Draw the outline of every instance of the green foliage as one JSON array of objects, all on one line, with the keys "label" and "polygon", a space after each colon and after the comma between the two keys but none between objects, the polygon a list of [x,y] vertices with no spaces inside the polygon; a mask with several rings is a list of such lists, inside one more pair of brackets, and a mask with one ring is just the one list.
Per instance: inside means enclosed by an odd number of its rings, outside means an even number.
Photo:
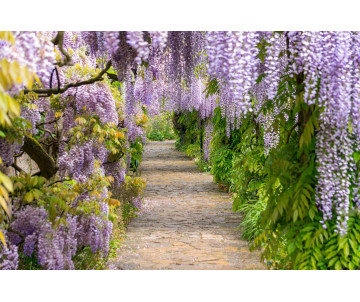
[{"label": "green foliage", "polygon": [[292,256],[288,251],[293,251],[293,247],[289,247],[290,243],[287,239],[292,232],[298,232],[300,224],[305,222],[310,223],[316,220],[318,225],[319,213],[314,203],[314,197],[315,171],[314,158],[312,158],[306,163],[302,163],[297,156],[297,151],[292,144],[285,144],[276,151],[271,152],[267,160],[264,168],[267,172],[268,176],[264,185],[265,194],[267,202],[266,207],[262,214],[260,224],[264,230],[254,241],[254,247],[263,248],[263,257],[267,259],[274,259],[272,266],[286,268],[293,262],[290,262]]},{"label": "green foliage", "polygon": [[[20,103],[12,97],[8,92],[13,87],[21,83],[31,89],[35,80],[38,81],[37,75],[25,68],[27,67],[22,66],[15,60],[11,62],[4,58],[0,62],[0,127],[5,129],[0,129],[0,137],[5,137],[5,131],[2,131],[9,128],[12,126],[12,122],[16,117],[20,115]],[[2,231],[4,216],[10,216],[9,204],[10,202],[9,195],[12,191],[13,187],[9,177],[4,174],[0,170],[0,240],[6,247],[5,237]],[[11,31],[0,31],[0,39],[10,41],[11,43],[15,43],[13,35]],[[3,163],[0,157],[0,165]]]},{"label": "green foliage", "polygon": [[137,213],[138,209],[134,206],[133,201],[138,198],[142,199],[146,185],[145,181],[139,177],[131,177],[126,174],[124,183],[121,187],[119,191],[115,193],[115,197],[121,202],[120,207],[120,211],[117,211],[117,213],[121,218],[121,222],[124,226],[128,224],[132,218],[137,217],[136,211]]},{"label": "green foliage", "polygon": [[194,144],[196,143],[200,145],[201,139],[204,135],[204,130],[200,122],[199,115],[197,111],[193,111],[191,112],[187,112],[183,113],[175,118],[176,122],[179,126],[179,129],[175,129],[175,133],[179,136],[181,144],[186,146],[190,144]]},{"label": "green foliage", "polygon": [[131,221],[132,218],[136,218],[137,217],[137,213],[136,213],[138,210],[133,204],[129,203],[125,203],[123,207],[122,216],[123,221],[127,224]]},{"label": "green foliage", "polygon": [[[68,179],[48,180],[42,177],[36,176],[32,176],[29,174],[20,173],[19,176],[13,177],[14,187],[14,191],[13,195],[18,198],[20,207],[29,205],[36,206],[42,206],[48,213],[50,221],[55,225],[65,223],[64,217],[69,213],[76,215],[86,215],[90,213],[94,213],[98,214],[100,209],[97,201],[104,187],[109,187],[113,177],[104,177],[100,171],[95,170],[91,178],[86,183],[79,183],[73,180]],[[89,192],[89,195],[93,197],[95,201],[79,201],[78,206],[76,207],[71,206],[76,198],[84,192]],[[107,197],[104,201],[109,203],[111,209],[113,205],[113,200]]]},{"label": "green foliage", "polygon": [[[266,102],[257,114],[251,112],[242,117],[239,128],[230,132],[230,137],[226,137],[226,121],[222,116],[219,107],[215,110],[212,119],[214,131],[210,147],[211,152],[209,166],[216,182],[225,187],[233,194],[233,209],[241,214],[243,219],[240,225],[243,238],[249,241],[251,249],[260,249],[262,257],[271,268],[282,269],[360,269],[360,217],[358,212],[351,212],[348,224],[348,232],[343,238],[335,232],[336,226],[334,221],[326,222],[326,230],[320,222],[323,218],[315,203],[316,172],[315,135],[321,110],[316,104],[309,106],[303,101],[303,86],[301,80],[286,75],[281,78],[277,95],[273,101]],[[182,141],[177,143],[178,148],[193,157],[199,157],[200,149],[199,139],[202,130],[196,122],[198,116],[197,112],[179,114],[178,121],[184,128]],[[271,128],[279,134],[279,143],[266,154],[263,138],[268,130],[256,122],[259,113],[273,115]],[[209,82],[207,88],[208,93],[217,93],[218,89],[215,80]],[[265,56],[267,44],[259,43],[260,55]],[[358,166],[360,160],[359,153],[354,151],[353,158]],[[263,75],[258,78],[258,83],[265,77]]]},{"label": "green foliage", "polygon": [[131,156],[130,168],[131,167],[133,171],[137,173],[137,169],[140,164],[142,160],[142,154],[144,150],[143,144],[141,138],[137,138],[135,142],[130,143],[130,147],[129,151]]},{"label": "green foliage", "polygon": [[106,268],[106,261],[107,259],[102,256],[100,252],[98,252],[94,254],[92,253],[90,247],[84,247],[82,250],[77,253],[73,259],[75,269],[78,270],[102,270]]},{"label": "green foliage", "polygon": [[157,115],[149,120],[148,125],[146,130],[146,134],[148,139],[153,141],[157,141],[172,140],[176,138],[176,136],[173,129],[172,121],[173,117],[172,118],[172,113],[168,112],[162,112],[161,114]]},{"label": "green foliage", "polygon": [[164,141],[165,139],[165,137],[163,133],[158,130],[153,130],[147,134],[147,138],[152,141]]},{"label": "green foliage", "polygon": [[117,129],[117,125],[110,123],[103,125],[97,116],[88,116],[88,118],[82,117],[84,116],[80,116],[75,119],[76,126],[72,128],[69,132],[71,138],[67,146],[69,148],[74,145],[82,144],[91,139],[92,139],[101,145],[104,141],[106,147],[111,153],[114,158],[114,160],[118,160],[126,152],[125,145],[125,136],[124,132]]},{"label": "green foliage", "polygon": [[[100,174],[95,173],[86,183],[80,184],[74,180],[54,181],[49,181],[42,177],[34,176],[27,174],[20,173],[20,175],[13,178],[14,184],[14,196],[19,197],[19,206],[42,206],[47,210],[49,217],[55,228],[60,224],[65,223],[65,218],[67,213],[78,215],[87,215],[92,213],[99,214],[100,209],[99,204],[96,200],[99,196],[101,192],[101,188],[110,186],[112,179],[111,177],[104,177]],[[74,264],[76,269],[106,269],[108,263],[116,258],[116,251],[119,247],[123,239],[125,226],[129,223],[131,218],[136,217],[137,210],[131,203],[133,199],[143,195],[145,186],[145,181],[138,177],[134,177],[126,176],[125,182],[122,188],[120,195],[116,196],[116,199],[109,197],[105,200],[109,205],[110,212],[108,217],[113,223],[113,235],[110,245],[109,253],[105,258],[100,251],[95,254],[92,253],[89,247],[85,247],[78,251],[74,257]],[[34,270],[41,269],[35,257],[27,257],[20,253],[20,259],[19,268],[27,270]],[[85,191],[95,198],[93,201],[80,201],[76,208],[70,206],[76,197],[80,194]]]},{"label": "green foliage", "polygon": [[107,269],[109,263],[115,260],[117,256],[117,251],[121,246],[122,240],[123,242],[124,233],[122,233],[122,236],[118,236],[118,238],[112,239],[109,244],[109,254],[105,257],[99,252],[92,254],[90,247],[85,247],[74,256],[73,259],[75,269],[80,270],[102,270]]},{"label": "green foliage", "polygon": [[216,94],[219,92],[219,84],[217,80],[218,79],[213,79],[208,82],[204,92],[206,92],[206,97],[210,97],[208,96]]},{"label": "green foliage", "polygon": [[194,158],[195,158],[201,153],[200,144],[196,143],[194,144],[190,144],[186,146],[185,152],[189,157]]},{"label": "green foliage", "polygon": [[296,229],[293,227],[287,235],[287,251],[293,265],[293,268],[298,269],[359,269],[360,251],[360,221],[359,213],[353,212],[350,216],[348,223],[348,231],[346,235],[342,237],[335,232],[336,226],[334,222],[328,222],[325,230],[319,222],[320,217],[310,222],[298,221]]},{"label": "green foliage", "polygon": [[[137,210],[131,203],[136,198],[142,198],[145,183],[141,178],[127,176],[123,189],[124,196],[112,196],[112,190],[107,190],[114,181],[113,177],[104,175],[104,170],[100,168],[101,164],[95,160],[93,174],[84,182],[80,182],[67,178],[62,178],[57,174],[51,174],[49,179],[20,172],[10,179],[0,171],[0,244],[6,246],[5,237],[2,230],[6,230],[15,219],[11,212],[28,206],[37,207],[43,207],[47,212],[49,221],[55,230],[61,225],[66,223],[66,215],[86,216],[91,214],[102,215],[102,219],[109,219],[113,224],[114,228],[109,255],[105,259],[101,253],[92,254],[89,247],[84,247],[81,251],[77,251],[74,261],[76,269],[103,269],[110,258],[116,256],[115,252],[119,245],[125,224],[134,216]],[[58,158],[58,145],[63,134],[67,136],[65,151],[70,149],[75,145],[81,145],[89,141],[105,145],[108,151],[107,162],[116,162],[130,153],[132,167],[140,165],[143,148],[141,138],[129,144],[126,135],[127,129],[117,127],[124,124],[124,100],[120,92],[122,84],[117,81],[111,82],[106,74],[102,81],[91,85],[106,85],[111,91],[119,118],[118,122],[105,124],[85,106],[81,110],[77,110],[75,126],[70,129],[68,133],[62,133],[62,117],[68,105],[67,100],[61,99],[60,95],[53,95],[49,97],[51,109],[55,112],[54,133],[44,128],[47,113],[41,113],[40,123],[33,130],[30,122],[19,116],[21,107],[36,109],[34,102],[39,96],[33,92],[25,94],[21,92],[15,98],[8,93],[14,85],[23,84],[27,89],[42,88],[40,82],[35,74],[15,61],[10,62],[3,58],[0,62],[0,137],[12,142],[16,141],[20,142],[24,135],[30,135],[31,142],[39,147],[43,145],[48,147],[41,147],[55,163]],[[99,70],[85,64],[75,64],[65,70],[64,76],[72,82],[74,78],[88,78],[99,74]],[[25,243],[21,241],[18,245],[19,251],[20,269],[41,269],[35,257],[25,257],[22,251]],[[147,121],[146,108],[142,108],[142,112],[138,113],[135,121],[137,126],[145,128]],[[100,211],[100,202],[109,203],[109,215],[103,215]],[[0,39],[10,40],[14,44],[14,38],[11,32],[0,32]],[[79,56],[85,58],[87,49],[82,46],[79,51]],[[104,66],[101,58],[97,60],[98,66]],[[164,137],[173,138],[173,133],[168,132]],[[15,201],[11,208],[9,204],[11,199]],[[73,50],[68,48],[69,54],[73,55]],[[85,195],[91,198],[78,199]],[[62,55],[57,51],[58,60]],[[113,67],[108,72],[114,74]],[[104,197],[104,190],[108,193]],[[147,63],[143,65],[148,68]]]},{"label": "green foliage", "polygon": [[38,260],[36,259],[35,255],[32,255],[32,257],[25,256],[22,252],[19,252],[19,267],[20,267],[24,270],[42,270],[42,267],[38,264]]},{"label": "green foliage", "polygon": [[[254,199],[252,204],[249,199],[249,203],[244,202],[239,205],[236,210],[244,214],[244,218],[240,225],[242,228],[243,233],[242,234],[243,238],[249,241],[254,240],[263,230],[260,224],[261,214],[265,209],[267,200],[260,197],[258,200]],[[234,203],[235,205],[235,200]]]},{"label": "green foliage", "polygon": [[211,158],[212,163],[212,167],[211,171],[214,176],[214,178],[215,182],[223,184],[227,186],[230,186],[231,182],[231,173],[233,152],[225,146],[222,146],[222,147],[214,151]]}]

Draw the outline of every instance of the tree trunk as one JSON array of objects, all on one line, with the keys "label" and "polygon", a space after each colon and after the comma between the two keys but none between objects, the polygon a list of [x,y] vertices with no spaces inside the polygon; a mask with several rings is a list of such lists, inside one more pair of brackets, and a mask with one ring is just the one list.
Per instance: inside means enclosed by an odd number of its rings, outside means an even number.
[{"label": "tree trunk", "polygon": [[29,136],[25,136],[24,140],[24,144],[22,148],[22,150],[28,154],[31,159],[35,161],[38,166],[40,170],[40,175],[48,179],[55,175],[58,169],[54,160],[42,147],[37,141]]}]

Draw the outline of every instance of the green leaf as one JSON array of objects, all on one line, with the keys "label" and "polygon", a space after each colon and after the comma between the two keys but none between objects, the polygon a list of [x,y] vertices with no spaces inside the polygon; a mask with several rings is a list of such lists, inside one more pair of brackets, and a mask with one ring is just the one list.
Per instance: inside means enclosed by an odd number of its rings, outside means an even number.
[{"label": "green leaf", "polygon": [[6,200],[1,196],[0,197],[0,207],[2,207],[5,212],[6,212],[9,217],[10,215],[9,211]]},{"label": "green leaf", "polygon": [[313,220],[315,216],[315,212],[312,207],[309,211],[309,216],[311,220]]},{"label": "green leaf", "polygon": [[344,249],[345,245],[347,242],[347,238],[345,237],[341,237],[339,241],[338,250],[339,251],[342,249]]},{"label": "green leaf", "polygon": [[25,201],[30,203],[31,202],[34,200],[34,194],[33,196],[32,192],[27,192],[24,197],[24,199]]},{"label": "green leaf", "polygon": [[33,189],[35,190],[32,190],[33,195],[35,199],[39,199],[40,195],[41,197],[43,193],[41,193],[43,192],[37,189]]},{"label": "green leaf", "polygon": [[350,270],[354,270],[355,269],[355,265],[351,262],[349,264],[349,268]]},{"label": "green leaf", "polygon": [[352,155],[356,163],[358,163],[358,162],[360,159],[360,152],[356,152],[356,150]]},{"label": "green leaf", "polygon": [[0,173],[0,183],[2,182],[5,188],[10,192],[14,191],[13,190],[13,186],[12,182],[9,177],[4,174]]},{"label": "green leaf", "polygon": [[4,235],[2,231],[0,229],[0,239],[4,246],[7,247]]},{"label": "green leaf", "polygon": [[298,216],[299,212],[298,214],[298,210],[297,208],[294,212],[293,217],[293,221],[295,222],[297,220]]},{"label": "green leaf", "polygon": [[331,259],[328,264],[328,267],[332,267],[334,264],[338,259],[338,257],[335,257]]},{"label": "green leaf", "polygon": [[354,229],[352,231],[355,236],[357,241],[360,242],[360,233]]},{"label": "green leaf", "polygon": [[288,246],[288,253],[291,254],[296,250],[296,247],[294,242],[291,242]]},{"label": "green leaf", "polygon": [[337,255],[338,253],[336,250],[332,252],[327,254],[326,259],[330,259]]},{"label": "green leaf", "polygon": [[311,263],[313,267],[313,268],[315,271],[317,267],[316,264],[316,259],[313,257],[311,257]]},{"label": "green leaf", "polygon": [[32,177],[30,181],[31,186],[36,186],[38,182],[38,181],[37,177]]},{"label": "green leaf", "polygon": [[51,221],[55,220],[56,216],[56,209],[54,203],[55,202],[51,202],[50,204],[49,211],[49,217]]},{"label": "green leaf", "polygon": [[351,239],[349,239],[349,241],[350,245],[354,252],[357,251],[357,246],[355,242]]},{"label": "green leaf", "polygon": [[348,257],[350,253],[350,248],[348,243],[347,241],[343,249],[344,251],[345,256]]},{"label": "green leaf", "polygon": [[337,270],[341,270],[342,268],[341,262],[338,260],[335,265],[335,269]]}]

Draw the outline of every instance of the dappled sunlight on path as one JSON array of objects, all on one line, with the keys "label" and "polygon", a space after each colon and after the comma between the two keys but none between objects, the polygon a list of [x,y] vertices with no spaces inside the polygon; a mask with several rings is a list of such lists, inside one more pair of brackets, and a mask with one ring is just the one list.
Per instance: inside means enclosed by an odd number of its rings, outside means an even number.
[{"label": "dappled sunlight on path", "polygon": [[145,178],[147,183],[144,208],[128,227],[127,234],[123,247],[119,252],[119,259],[111,266],[116,269],[265,269],[264,265],[260,263],[258,253],[250,253],[246,241],[242,241],[240,232],[237,228],[241,220],[240,215],[232,212],[231,195],[219,190],[213,182],[211,174],[199,173],[195,164],[184,154],[176,150],[172,141],[164,142],[149,142],[146,147],[141,170],[141,177]]}]

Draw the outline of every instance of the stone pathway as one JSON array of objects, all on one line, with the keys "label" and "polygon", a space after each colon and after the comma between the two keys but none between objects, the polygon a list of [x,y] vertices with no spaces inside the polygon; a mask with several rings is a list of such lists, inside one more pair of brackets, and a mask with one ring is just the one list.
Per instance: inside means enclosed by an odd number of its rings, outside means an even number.
[{"label": "stone pathway", "polygon": [[124,244],[120,251],[118,260],[111,267],[115,269],[257,269],[265,269],[264,265],[260,263],[258,253],[250,253],[246,241],[241,241],[241,235],[237,229],[240,222],[240,215],[232,211],[231,197],[218,189],[217,185],[213,183],[211,175],[198,172],[196,165],[184,154],[176,150],[173,141],[149,142],[145,149],[141,170],[141,177],[146,179],[145,205],[138,218],[133,219],[128,227],[127,234]]}]

